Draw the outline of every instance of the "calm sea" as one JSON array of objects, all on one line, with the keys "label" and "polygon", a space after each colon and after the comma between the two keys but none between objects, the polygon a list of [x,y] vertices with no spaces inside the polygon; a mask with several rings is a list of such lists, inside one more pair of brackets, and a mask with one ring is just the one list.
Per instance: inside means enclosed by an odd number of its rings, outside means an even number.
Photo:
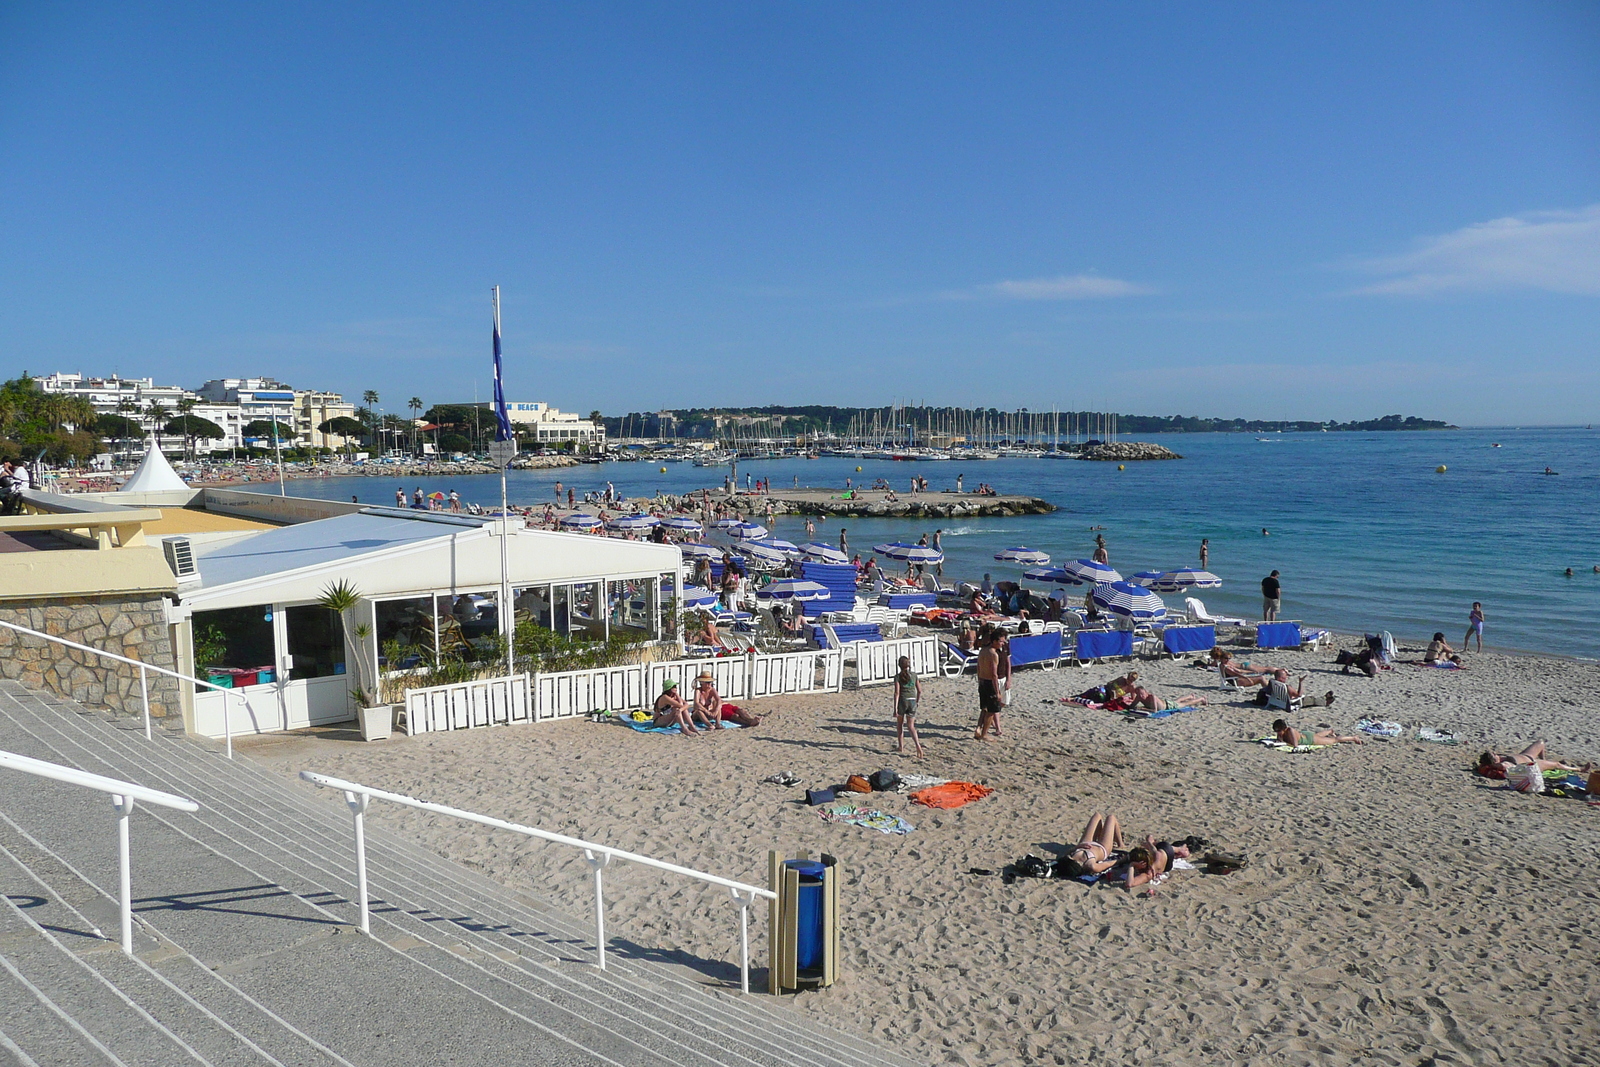
[{"label": "calm sea", "polygon": [[[1586,429],[1504,429],[1435,432],[1151,435],[1186,457],[1180,461],[1116,464],[1046,460],[918,463],[824,459],[740,463],[740,477],[770,478],[774,486],[835,486],[883,477],[903,492],[914,474],[927,477],[932,490],[952,488],[960,472],[969,490],[984,480],[1001,492],[1042,496],[1061,509],[1052,515],[959,522],[945,526],[946,578],[1020,578],[1020,568],[991,559],[999,548],[1022,545],[1047,551],[1056,562],[1090,555],[1095,527],[1104,527],[1113,565],[1124,573],[1198,563],[1199,540],[1210,540],[1210,567],[1225,584],[1201,595],[1212,611],[1259,618],[1259,580],[1273,568],[1281,571],[1285,616],[1353,632],[1387,629],[1404,639],[1424,639],[1437,629],[1459,642],[1473,599],[1485,605],[1487,645],[1592,658],[1600,654],[1600,498],[1600,432]],[[611,481],[627,496],[718,486],[726,469],[639,462],[510,474],[512,503],[543,504],[557,479],[583,493]],[[818,539],[837,543],[840,525],[849,527],[852,552],[886,540],[913,539],[936,525],[926,521],[853,519],[819,524]],[[399,480],[363,477],[297,481],[289,491],[299,495],[391,504]],[[426,491],[456,489],[465,501],[498,504],[497,476],[429,479]],[[803,519],[779,516],[776,534],[803,541]]]}]

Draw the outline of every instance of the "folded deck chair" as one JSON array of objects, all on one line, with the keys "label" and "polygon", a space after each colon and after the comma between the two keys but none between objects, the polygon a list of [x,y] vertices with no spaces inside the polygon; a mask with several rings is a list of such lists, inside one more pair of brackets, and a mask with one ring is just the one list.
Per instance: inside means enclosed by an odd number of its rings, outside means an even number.
[{"label": "folded deck chair", "polygon": [[1246,619],[1220,616],[1214,616],[1209,613],[1202,601],[1193,597],[1186,597],[1185,602],[1189,612],[1197,622],[1218,625],[1227,625],[1242,626],[1246,625]]}]

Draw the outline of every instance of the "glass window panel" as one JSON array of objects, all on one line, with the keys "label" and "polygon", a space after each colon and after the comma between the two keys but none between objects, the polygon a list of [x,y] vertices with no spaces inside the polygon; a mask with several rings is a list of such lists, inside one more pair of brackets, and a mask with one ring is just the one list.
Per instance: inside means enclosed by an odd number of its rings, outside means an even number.
[{"label": "glass window panel", "polygon": [[317,604],[285,608],[285,621],[288,652],[293,664],[288,673],[290,681],[326,677],[346,673],[345,648],[342,624],[337,613]]},{"label": "glass window panel", "polygon": [[205,680],[208,667],[250,671],[260,668],[275,669],[276,661],[271,605],[256,605],[236,608],[194,612],[191,623],[194,640],[195,666],[199,677]]},{"label": "glass window panel", "polygon": [[[375,606],[378,647],[383,666],[387,669],[404,669],[416,666],[422,661],[433,656],[436,649],[432,597],[423,597],[378,602]],[[385,647],[392,642],[400,646],[399,661],[392,664],[383,659]]]}]

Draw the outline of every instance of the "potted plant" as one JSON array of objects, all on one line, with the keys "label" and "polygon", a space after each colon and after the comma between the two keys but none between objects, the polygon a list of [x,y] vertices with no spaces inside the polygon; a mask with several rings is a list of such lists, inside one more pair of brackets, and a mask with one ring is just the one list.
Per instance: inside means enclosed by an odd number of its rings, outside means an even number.
[{"label": "potted plant", "polygon": [[378,703],[375,665],[368,662],[369,654],[368,643],[372,636],[372,626],[355,616],[362,603],[361,593],[349,582],[342,579],[324,590],[318,603],[340,616],[348,652],[354,661],[351,673],[356,683],[350,693],[357,706],[357,717],[361,734],[364,740],[388,739],[392,733],[392,709],[386,704]]}]

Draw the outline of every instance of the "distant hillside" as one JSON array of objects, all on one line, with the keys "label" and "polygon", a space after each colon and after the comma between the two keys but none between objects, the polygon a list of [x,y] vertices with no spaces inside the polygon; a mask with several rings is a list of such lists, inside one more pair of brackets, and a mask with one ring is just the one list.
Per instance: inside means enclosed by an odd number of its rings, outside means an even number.
[{"label": "distant hillside", "polygon": [[1226,432],[1408,431],[1457,429],[1447,422],[1393,414],[1363,421],[1259,420],[1116,414],[1085,411],[1065,412],[917,407],[848,408],[818,405],[770,405],[745,408],[690,408],[604,417],[607,436],[703,438],[797,435],[824,432],[850,436],[893,435],[895,427],[914,427],[918,435],[951,434],[972,437],[1045,439],[1056,432],[1097,435],[1109,433],[1112,419],[1118,437],[1137,434]]}]

